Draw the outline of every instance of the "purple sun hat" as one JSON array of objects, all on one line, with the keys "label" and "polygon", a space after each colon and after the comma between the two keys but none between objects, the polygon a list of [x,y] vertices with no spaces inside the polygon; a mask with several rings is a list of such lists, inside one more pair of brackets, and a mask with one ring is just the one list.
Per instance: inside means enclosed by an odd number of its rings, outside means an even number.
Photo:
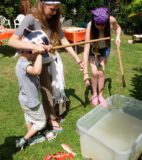
[{"label": "purple sun hat", "polygon": [[99,7],[101,8],[92,9],[91,12],[93,16],[93,20],[95,24],[102,25],[106,24],[109,19],[109,9],[106,7]]}]

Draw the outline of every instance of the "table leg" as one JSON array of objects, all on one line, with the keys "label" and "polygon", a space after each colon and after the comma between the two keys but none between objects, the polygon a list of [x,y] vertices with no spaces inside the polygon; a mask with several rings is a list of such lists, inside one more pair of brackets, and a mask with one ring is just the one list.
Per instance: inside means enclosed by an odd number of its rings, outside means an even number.
[{"label": "table leg", "polygon": [[75,51],[77,54],[77,46],[75,46]]},{"label": "table leg", "polygon": [[1,40],[0,43],[1,47],[3,44],[3,42]]}]

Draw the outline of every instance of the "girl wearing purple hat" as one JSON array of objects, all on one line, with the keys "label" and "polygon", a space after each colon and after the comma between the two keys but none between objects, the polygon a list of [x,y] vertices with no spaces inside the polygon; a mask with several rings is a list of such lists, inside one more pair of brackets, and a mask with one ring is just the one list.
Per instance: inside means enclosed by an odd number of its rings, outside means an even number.
[{"label": "girl wearing purple hat", "polygon": [[[33,31],[40,30],[44,31],[46,34],[51,44],[56,45],[60,43],[64,45],[69,44],[68,40],[65,37],[62,31],[60,21],[61,9],[61,4],[60,0],[36,0],[36,1],[35,5],[31,8],[30,14],[26,15],[20,26],[12,36],[9,41],[9,46],[11,46],[18,49],[27,50],[34,50],[35,53],[42,53],[47,51],[48,47],[42,43],[41,44],[31,43],[26,41],[22,41],[23,34],[26,28],[27,29]],[[55,74],[54,75],[54,79],[57,73],[57,68],[59,71],[59,69],[56,64],[57,58],[60,60],[60,68],[63,70],[62,64],[58,53],[58,57],[51,60],[51,57],[47,63],[42,65],[42,72],[40,76],[40,83],[42,87],[42,89],[45,88],[42,91],[43,105],[46,115],[47,120],[49,118],[54,132],[60,131],[64,130],[63,129],[58,121],[58,115],[63,113],[65,109],[65,105],[64,99],[61,99],[60,104],[54,103],[53,94],[53,84],[52,86],[53,74]],[[72,47],[67,47],[66,49],[73,57],[77,63],[78,64],[79,64],[81,68],[83,67],[83,63],[82,62]],[[62,92],[64,95],[64,87],[62,83]],[[54,72],[54,73],[51,71],[52,67],[54,67]],[[31,127],[28,123],[27,125],[28,129]],[[59,82],[58,78],[55,83]],[[32,136],[34,131],[34,129],[31,134]],[[61,77],[63,80],[63,73]],[[37,121],[40,117],[37,117]],[[54,66],[53,65],[53,60],[54,62]],[[58,100],[55,101],[58,102]]]},{"label": "girl wearing purple hat", "polygon": [[[95,106],[101,103],[101,104],[105,106],[105,101],[103,95],[103,91],[105,79],[105,69],[110,52],[110,48],[111,44],[110,45],[110,40],[105,40],[107,41],[101,41],[94,43],[90,44],[86,44],[84,48],[84,53],[83,57],[84,61],[84,81],[86,85],[90,85],[89,77],[88,72],[88,60],[89,60],[91,68],[91,83],[93,91],[93,95],[91,99],[91,103]],[[107,37],[110,37],[111,32],[111,28],[115,30],[116,32],[116,38],[115,42],[118,47],[120,44],[120,40],[121,28],[114,17],[109,15],[109,9],[105,7],[101,7],[91,10],[92,15],[92,19],[91,22],[89,22],[86,33],[86,41],[87,41],[91,39],[95,39]]]}]

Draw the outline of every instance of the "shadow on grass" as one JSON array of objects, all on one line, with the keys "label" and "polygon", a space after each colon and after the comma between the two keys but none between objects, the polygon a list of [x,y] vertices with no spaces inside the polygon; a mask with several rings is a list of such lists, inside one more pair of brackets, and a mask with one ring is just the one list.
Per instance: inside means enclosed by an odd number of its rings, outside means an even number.
[{"label": "shadow on grass", "polygon": [[109,93],[110,97],[112,95],[111,92],[112,84],[112,82],[111,78],[107,78],[106,77],[104,86],[107,86]]},{"label": "shadow on grass", "polygon": [[[88,104],[90,104],[89,95],[90,93],[92,96],[93,92],[91,84],[90,86],[87,86],[85,92],[84,91],[85,102],[86,106]],[[111,96],[111,92],[112,84],[111,86],[112,82],[111,78],[107,78],[106,77],[104,86],[106,87],[107,86],[109,93],[110,97]]]},{"label": "shadow on grass", "polygon": [[18,151],[15,146],[15,143],[16,139],[20,138],[22,137],[10,136],[12,137],[7,137],[4,142],[4,143],[0,145],[0,160],[13,160],[13,155],[17,153]]},{"label": "shadow on grass", "polygon": [[65,89],[65,92],[69,100],[69,103],[70,101],[70,96],[74,97],[74,98],[80,102],[80,105],[73,107],[75,108],[70,109],[70,103],[68,105],[68,110],[72,110],[81,106],[86,107],[86,105],[84,101],[78,96],[75,94],[75,89],[73,88],[68,88],[70,89]]},{"label": "shadow on grass", "polygon": [[[84,108],[89,104],[90,104],[89,96],[91,93],[91,95],[93,94],[92,87],[90,84],[89,86],[87,86],[84,92],[84,100],[83,100],[75,94],[75,89],[71,88],[70,89],[66,89],[65,92],[69,100],[69,103],[70,101],[70,96],[74,97],[74,98],[80,102],[80,105],[73,107],[75,108],[70,109],[70,103],[69,104],[68,102],[67,108],[68,112],[69,110],[73,110],[79,107],[83,106]],[[112,84],[111,86],[112,81],[111,78],[106,78],[105,81],[105,86],[109,87],[108,88],[109,94],[111,97],[111,92]]]},{"label": "shadow on grass", "polygon": [[[90,93],[92,95],[93,94],[92,87],[90,84],[89,86],[87,86],[84,93],[85,103],[86,105],[89,104],[90,104],[89,95]],[[85,106],[85,107],[86,107],[87,106]]]},{"label": "shadow on grass", "polygon": [[142,68],[141,67],[139,68],[133,68],[133,69],[136,73],[134,75],[131,80],[131,84],[133,88],[130,90],[130,96],[131,96],[137,99],[142,100]]},{"label": "shadow on grass", "polygon": [[16,51],[17,50],[13,48],[8,46],[9,45],[2,45],[0,48],[0,54],[1,54],[4,56],[1,58],[5,57],[9,57],[14,56],[14,55]]}]

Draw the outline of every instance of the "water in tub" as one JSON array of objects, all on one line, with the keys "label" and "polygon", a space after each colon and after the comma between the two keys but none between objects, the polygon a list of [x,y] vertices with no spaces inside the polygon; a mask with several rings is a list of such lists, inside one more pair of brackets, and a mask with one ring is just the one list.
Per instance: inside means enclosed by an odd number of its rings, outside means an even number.
[{"label": "water in tub", "polygon": [[107,114],[101,119],[92,127],[90,128],[89,133],[90,134],[114,150],[120,151],[124,151],[129,150],[132,145],[137,138],[142,132],[142,120],[136,118],[120,110],[113,110]]}]

